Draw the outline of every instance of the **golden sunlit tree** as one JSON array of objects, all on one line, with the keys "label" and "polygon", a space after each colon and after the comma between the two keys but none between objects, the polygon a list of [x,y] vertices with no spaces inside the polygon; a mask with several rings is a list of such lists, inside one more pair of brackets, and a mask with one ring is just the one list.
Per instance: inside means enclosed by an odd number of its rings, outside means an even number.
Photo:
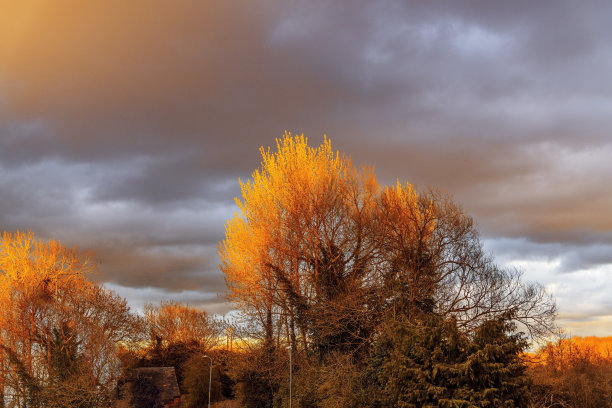
[{"label": "golden sunlit tree", "polygon": [[[226,239],[219,247],[230,298],[244,309],[252,312],[264,329],[265,338],[269,343],[274,336],[289,338],[295,346],[297,336],[301,337],[303,346],[308,346],[308,337],[318,330],[318,315],[312,311],[321,307],[329,309],[329,302],[345,297],[351,290],[362,290],[366,271],[373,255],[373,248],[367,234],[369,215],[374,209],[373,198],[378,187],[372,175],[367,171],[357,172],[348,160],[332,150],[328,139],[318,148],[309,147],[304,137],[287,137],[278,141],[278,153],[261,150],[263,160],[261,170],[254,171],[252,180],[242,183],[242,200],[236,200],[241,212],[227,223]],[[321,304],[323,298],[327,303]]]},{"label": "golden sunlit tree", "polygon": [[246,183],[241,181],[242,198],[237,200],[238,212],[227,222],[225,240],[219,244],[221,267],[226,279],[228,297],[259,323],[265,342],[271,345],[289,342],[294,348],[311,349],[322,355],[332,351],[354,351],[366,345],[382,324],[390,319],[411,319],[415,311],[427,311],[453,318],[464,331],[472,331],[485,321],[509,315],[535,337],[552,329],[555,312],[554,302],[539,285],[523,282],[518,271],[500,269],[485,252],[472,221],[448,196],[432,190],[418,193],[409,183],[381,188],[371,170],[354,168],[349,158],[333,150],[327,137],[319,147],[310,147],[304,137],[287,134],[277,142],[277,151],[261,149],[262,159],[261,166]]},{"label": "golden sunlit tree", "polygon": [[164,346],[174,343],[180,343],[191,345],[201,350],[207,350],[212,348],[220,342],[220,332],[218,323],[205,311],[187,305],[183,305],[173,301],[166,302],[162,301],[159,307],[151,304],[145,305],[145,320],[148,326],[150,341],[153,343],[159,342]]},{"label": "golden sunlit tree", "polygon": [[120,345],[128,343],[139,329],[139,320],[131,314],[125,300],[86,278],[96,267],[88,257],[55,241],[38,240],[32,233],[12,233],[4,232],[0,239],[0,361],[3,369],[0,375],[1,401],[8,406],[41,407],[103,406],[120,374],[120,363],[117,356]]}]

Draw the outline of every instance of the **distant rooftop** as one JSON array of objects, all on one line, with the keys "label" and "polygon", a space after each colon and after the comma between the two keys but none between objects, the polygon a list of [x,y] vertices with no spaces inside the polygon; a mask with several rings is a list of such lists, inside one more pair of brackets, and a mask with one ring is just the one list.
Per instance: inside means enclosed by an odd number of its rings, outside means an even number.
[{"label": "distant rooftop", "polygon": [[159,391],[159,400],[165,402],[173,400],[178,397],[180,397],[180,392],[174,367],[144,367],[135,369],[135,371],[138,376],[142,376],[150,378],[153,384]]}]

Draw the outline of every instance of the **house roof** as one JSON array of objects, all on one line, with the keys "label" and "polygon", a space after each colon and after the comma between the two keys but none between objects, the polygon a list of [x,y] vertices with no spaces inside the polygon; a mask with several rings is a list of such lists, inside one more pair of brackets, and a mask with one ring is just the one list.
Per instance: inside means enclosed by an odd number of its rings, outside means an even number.
[{"label": "house roof", "polygon": [[159,397],[159,401],[168,401],[180,396],[180,392],[174,367],[142,367],[135,370],[138,376],[144,376],[150,378],[153,384],[160,392]]}]

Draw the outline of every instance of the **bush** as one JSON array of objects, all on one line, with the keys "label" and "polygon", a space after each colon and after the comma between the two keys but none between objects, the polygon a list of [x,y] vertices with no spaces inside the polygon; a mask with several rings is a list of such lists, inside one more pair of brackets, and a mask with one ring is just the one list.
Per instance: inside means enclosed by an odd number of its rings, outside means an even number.
[{"label": "bush", "polygon": [[278,391],[281,378],[285,378],[285,372],[288,377],[288,364],[285,364],[276,350],[270,347],[263,347],[251,350],[247,353],[236,355],[231,367],[232,375],[236,383],[235,394],[239,406],[247,408],[272,408],[274,401],[274,394]]},{"label": "bush", "polygon": [[[338,353],[332,353],[322,364],[314,365],[303,363],[299,370],[294,373],[293,380],[292,407],[299,408],[347,408],[368,406],[363,396],[362,377],[360,368],[352,359],[350,355]],[[287,378],[280,386],[275,398],[275,408],[289,407],[289,386]]]},{"label": "bush", "polygon": [[[210,361],[201,355],[195,355],[183,365],[183,389],[189,396],[189,402],[188,406],[193,408],[206,406],[208,402],[209,388]],[[211,390],[211,401],[216,402],[221,400],[230,396],[229,393],[224,394],[228,378],[223,371],[218,359],[213,360]]]}]

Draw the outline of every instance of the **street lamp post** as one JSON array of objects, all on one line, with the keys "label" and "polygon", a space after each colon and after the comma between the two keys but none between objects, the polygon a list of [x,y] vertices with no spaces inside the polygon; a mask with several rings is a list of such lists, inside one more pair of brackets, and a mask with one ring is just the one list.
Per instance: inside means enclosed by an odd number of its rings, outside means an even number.
[{"label": "street lamp post", "polygon": [[203,355],[204,358],[208,358],[210,360],[209,379],[208,401],[208,408],[210,408],[211,396],[211,391],[212,373],[212,367],[213,361],[212,363],[212,358],[206,355]]},{"label": "street lamp post", "polygon": [[289,404],[289,408],[293,407],[292,406],[292,346],[290,345],[286,347],[289,350],[290,356],[289,366],[290,370],[290,387]]}]

